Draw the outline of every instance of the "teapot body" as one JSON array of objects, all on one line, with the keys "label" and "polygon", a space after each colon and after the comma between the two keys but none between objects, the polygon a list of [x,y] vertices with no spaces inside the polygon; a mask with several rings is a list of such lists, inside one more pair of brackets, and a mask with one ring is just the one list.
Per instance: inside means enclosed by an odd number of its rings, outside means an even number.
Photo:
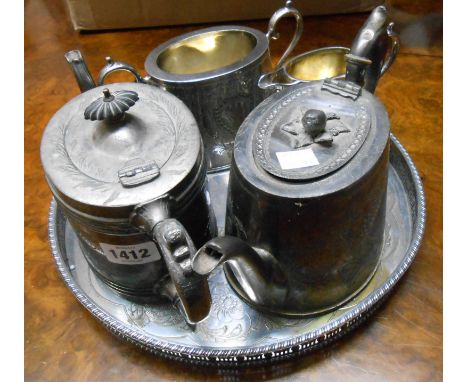
[{"label": "teapot body", "polygon": [[[94,216],[77,211],[61,199],[56,193],[54,197],[76,233],[85,258],[91,268],[101,280],[121,295],[134,301],[143,303],[157,301],[164,293],[164,281],[167,277],[168,271],[158,244],[154,242],[151,236],[137,228],[126,218],[119,219]],[[181,205],[171,205],[171,217],[175,218],[185,227],[189,227],[188,231],[196,248],[200,247],[207,241],[214,237],[217,230],[215,216],[207,195],[206,183],[204,179],[205,173],[203,170],[201,182],[196,187],[192,189],[190,198]]]},{"label": "teapot body", "polygon": [[[389,122],[383,105],[367,92],[354,101],[337,95],[327,94],[322,98],[321,81],[313,85],[301,85],[294,91],[276,94],[264,102],[251,114],[241,127],[236,140],[229,182],[226,223],[226,234],[239,237],[253,247],[267,252],[275,258],[287,278],[288,290],[284,299],[273,306],[259,306],[264,310],[286,315],[309,315],[329,310],[345,302],[362,289],[371,278],[378,264],[384,238],[389,151]],[[261,137],[270,136],[270,142],[263,142],[262,150],[276,150],[285,147],[278,144],[291,116],[293,109],[303,114],[304,106],[318,105],[325,108],[337,101],[335,109],[342,115],[341,121],[348,124],[351,131],[342,134],[354,134],[355,126],[362,126],[357,121],[355,111],[362,107],[368,111],[361,119],[370,122],[367,134],[357,132],[363,139],[362,145],[350,160],[334,171],[313,176],[312,169],[319,168],[320,164],[282,171],[260,153]],[[291,148],[290,153],[303,155],[309,149],[315,151],[320,162],[331,163],[324,157],[320,157],[320,150],[335,150],[332,145],[337,145],[338,160],[345,161],[344,156],[357,140],[351,140],[351,145],[335,137],[334,142],[325,148],[314,144],[304,147]],[[241,297],[248,299],[235,272],[226,263],[225,270],[231,284]],[[271,126],[262,131],[258,126]],[[278,129],[275,124],[284,126]]]},{"label": "teapot body", "polygon": [[[138,301],[156,300],[166,293],[170,281],[179,286],[166,262],[175,257],[183,271],[190,254],[216,234],[217,227],[207,191],[207,166],[200,134],[195,119],[186,106],[173,95],[155,87],[139,83],[118,83],[90,89],[71,100],[54,115],[45,130],[41,146],[41,157],[47,180],[54,197],[77,235],[85,257],[91,268],[101,280],[121,294]],[[172,273],[182,270],[173,266]],[[206,282],[202,288],[208,289]]]}]

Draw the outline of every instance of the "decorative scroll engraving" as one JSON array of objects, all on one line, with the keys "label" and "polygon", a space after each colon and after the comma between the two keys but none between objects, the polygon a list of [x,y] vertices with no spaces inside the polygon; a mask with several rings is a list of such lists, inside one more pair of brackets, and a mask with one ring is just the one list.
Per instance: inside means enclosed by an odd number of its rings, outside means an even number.
[{"label": "decorative scroll engraving", "polygon": [[[61,174],[68,181],[60,183],[61,187],[67,188],[62,191],[71,193],[77,188],[86,192],[91,191],[101,196],[100,200],[105,204],[110,204],[119,197],[123,197],[127,191],[123,191],[121,181],[125,178],[119,178],[118,170],[109,175],[107,164],[100,164],[102,169],[96,165],[95,159],[88,156],[85,149],[75,153],[72,157],[65,144],[68,126],[78,111],[84,105],[76,105],[69,113],[57,115],[53,131],[48,132],[48,138],[43,145],[44,152],[54,153],[53,159],[48,159],[51,173]],[[166,122],[160,126],[171,135],[176,137],[184,135],[184,131],[192,127],[185,112],[181,114],[177,104],[174,105],[173,100],[168,98],[164,95],[153,95],[150,101],[154,107],[154,111]],[[184,144],[176,144],[170,157],[175,158],[183,155],[186,148]],[[173,170],[163,162],[158,167],[164,167],[166,174]],[[158,171],[154,168],[151,171],[154,177]],[[54,179],[61,179],[58,174]],[[178,165],[174,159],[174,166]],[[129,192],[133,192],[128,186]]]}]

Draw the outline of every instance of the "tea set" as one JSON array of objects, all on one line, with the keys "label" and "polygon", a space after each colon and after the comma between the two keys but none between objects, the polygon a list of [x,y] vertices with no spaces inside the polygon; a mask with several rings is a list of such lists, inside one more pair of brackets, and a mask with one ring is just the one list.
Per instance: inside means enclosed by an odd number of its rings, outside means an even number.
[{"label": "tea set", "polygon": [[[53,256],[62,277],[79,301],[115,334],[150,351],[173,358],[210,363],[255,362],[313,349],[359,325],[379,304],[411,264],[423,236],[425,212],[424,191],[411,158],[390,131],[390,123],[385,107],[374,94],[379,78],[392,66],[399,49],[399,40],[384,6],[375,8],[355,38],[351,47],[326,47],[288,58],[303,33],[302,15],[289,1],[271,17],[267,33],[243,26],[218,26],[194,31],[172,39],[152,50],[144,63],[148,76],[141,75],[132,65],[108,58],[95,83],[79,50],[65,53],[82,93],[59,109],[46,126],[41,145],[41,158],[46,178],[54,197],[50,211],[49,230]],[[276,26],[283,17],[293,17],[297,23],[294,38],[276,66],[272,66],[268,41],[277,38]],[[103,84],[110,73],[123,70],[134,74],[136,82]]]}]

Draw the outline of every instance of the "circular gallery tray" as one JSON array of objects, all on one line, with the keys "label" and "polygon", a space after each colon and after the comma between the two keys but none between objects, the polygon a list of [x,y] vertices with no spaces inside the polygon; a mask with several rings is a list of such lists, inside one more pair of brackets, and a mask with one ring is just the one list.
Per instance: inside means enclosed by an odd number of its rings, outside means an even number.
[{"label": "circular gallery tray", "polygon": [[[370,315],[389,293],[411,264],[422,239],[425,222],[425,205],[423,188],[415,166],[403,146],[392,135],[391,143],[385,238],[381,262],[371,282],[351,301],[331,312],[313,317],[296,319],[273,316],[258,312],[242,301],[228,285],[221,269],[214,272],[209,279],[213,302],[210,315],[193,329],[189,328],[180,314],[171,304],[143,305],[130,302],[116,294],[96,277],[85,260],[74,232],[53,200],[51,206],[49,220],[49,233],[53,256],[59,271],[65,282],[75,296],[97,319],[116,335],[146,350],[174,359],[206,364],[236,365],[275,361],[312,350],[335,340],[359,325]],[[228,172],[209,174],[209,189],[213,206],[218,219],[219,231],[223,234],[225,203],[227,191]]]}]

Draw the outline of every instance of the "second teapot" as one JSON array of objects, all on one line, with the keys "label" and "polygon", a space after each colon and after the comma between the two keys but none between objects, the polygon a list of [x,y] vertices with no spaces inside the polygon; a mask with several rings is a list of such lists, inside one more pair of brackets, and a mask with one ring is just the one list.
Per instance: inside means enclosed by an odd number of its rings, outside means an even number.
[{"label": "second teapot", "polygon": [[231,285],[242,298],[259,309],[283,315],[301,316],[320,313],[339,306],[360,291],[372,277],[379,263],[385,226],[386,200],[389,153],[389,120],[384,107],[377,98],[357,85],[347,81],[329,79],[300,85],[287,91],[275,94],[257,107],[244,122],[237,135],[230,175],[226,219],[226,234],[234,237],[214,238],[194,256],[193,267],[200,274],[206,273],[223,262],[225,273]]}]

